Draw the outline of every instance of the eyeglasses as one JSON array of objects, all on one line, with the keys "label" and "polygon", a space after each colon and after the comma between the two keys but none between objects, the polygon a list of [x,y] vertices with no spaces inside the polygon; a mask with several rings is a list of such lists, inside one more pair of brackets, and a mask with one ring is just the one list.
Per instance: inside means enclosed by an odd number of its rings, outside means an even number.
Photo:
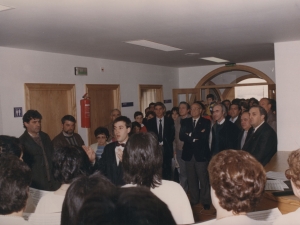
[{"label": "eyeglasses", "polygon": [[291,170],[289,169],[288,168],[285,172],[285,175],[288,180],[290,180],[292,178],[291,174]]}]

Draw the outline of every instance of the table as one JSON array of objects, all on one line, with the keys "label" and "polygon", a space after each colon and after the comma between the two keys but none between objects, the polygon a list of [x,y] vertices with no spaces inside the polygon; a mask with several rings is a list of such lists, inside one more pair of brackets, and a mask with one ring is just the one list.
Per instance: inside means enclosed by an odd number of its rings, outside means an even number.
[{"label": "table", "polygon": [[[264,210],[273,208],[278,207],[282,214],[285,214],[294,211],[300,207],[300,201],[295,195],[283,196],[277,197],[273,196],[271,191],[266,191],[264,194],[262,199],[260,203],[256,209],[256,211],[260,210]],[[288,151],[280,151],[275,154],[271,160],[265,167],[266,172],[270,171],[283,172],[290,167],[288,167],[287,159],[289,155],[292,152]]]}]

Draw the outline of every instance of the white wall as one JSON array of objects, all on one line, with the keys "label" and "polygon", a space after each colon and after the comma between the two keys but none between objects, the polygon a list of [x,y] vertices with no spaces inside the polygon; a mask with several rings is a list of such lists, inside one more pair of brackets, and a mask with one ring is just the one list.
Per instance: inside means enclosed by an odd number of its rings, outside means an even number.
[{"label": "white wall", "polygon": [[[133,119],[133,113],[139,109],[138,84],[162,84],[164,92],[164,99],[172,99],[172,88],[178,88],[178,69],[174,68],[165,67],[142,64],[109,60],[69,55],[42,52],[0,47],[0,76],[1,80],[0,85],[0,134],[5,134],[19,137],[24,131],[21,118],[13,118],[13,107],[23,107],[24,114],[25,108],[24,83],[67,83],[76,85],[76,92],[77,114],[78,124],[80,124],[80,106],[79,101],[85,92],[85,84],[120,84],[121,98],[121,102],[134,102],[134,107],[129,107],[121,108],[122,114]],[[74,67],[88,67],[88,76],[74,76]],[[78,126],[78,132],[87,143],[87,129]],[[168,109],[172,108],[172,104],[165,104]],[[103,66],[105,72],[100,72]]]},{"label": "white wall", "polygon": [[[212,66],[206,66],[179,68],[179,88],[194,88],[197,84],[205,75],[213,70],[223,66],[225,65],[221,64],[220,65]],[[267,75],[276,83],[275,76],[275,62],[273,61],[263,61],[261,62],[256,62],[237,64],[240,65],[244,65],[248,66],[253,67],[261,71]],[[229,83],[231,82],[239,76],[240,72],[236,71],[238,72],[233,72],[227,76],[223,75],[224,76],[221,75],[214,79],[214,81],[218,84],[223,82],[224,83]],[[236,76],[232,75],[235,74],[236,73]]]},{"label": "white wall", "polygon": [[276,71],[277,105],[281,107],[277,107],[277,114],[278,150],[283,151],[291,151],[300,148],[300,121],[297,114],[299,113],[300,109],[299,93],[300,73],[300,41],[293,42],[289,42],[275,43],[275,57]]}]

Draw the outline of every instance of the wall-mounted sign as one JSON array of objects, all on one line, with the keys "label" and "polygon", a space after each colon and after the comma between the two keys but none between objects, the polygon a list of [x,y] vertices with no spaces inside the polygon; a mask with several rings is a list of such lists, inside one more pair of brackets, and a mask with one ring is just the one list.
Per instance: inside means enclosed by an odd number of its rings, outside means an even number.
[{"label": "wall-mounted sign", "polygon": [[171,99],[168,99],[164,100],[164,103],[172,103],[172,100]]},{"label": "wall-mounted sign", "polygon": [[23,115],[22,111],[22,107],[14,107],[14,117],[22,117]]},{"label": "wall-mounted sign", "polygon": [[124,102],[123,104],[122,102],[122,107],[132,107],[133,106],[133,102]]},{"label": "wall-mounted sign", "polygon": [[75,75],[81,75],[86,76],[87,74],[87,68],[81,67],[75,67]]}]

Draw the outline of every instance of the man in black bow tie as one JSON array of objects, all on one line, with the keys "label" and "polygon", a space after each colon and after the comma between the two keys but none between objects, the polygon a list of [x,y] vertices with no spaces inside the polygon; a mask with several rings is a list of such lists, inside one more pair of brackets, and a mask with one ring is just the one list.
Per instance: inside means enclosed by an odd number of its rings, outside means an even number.
[{"label": "man in black bow tie", "polygon": [[[129,137],[129,134],[131,130],[131,123],[130,119],[125,116],[120,116],[114,120],[113,124],[115,137],[117,141],[109,143],[110,144],[106,145],[100,159],[96,161],[94,166],[96,170],[100,170],[102,174],[106,176],[112,183],[118,186],[121,186],[125,184],[123,180],[123,174],[122,161],[123,151],[126,143]],[[89,148],[85,148],[86,151],[91,161],[95,161],[94,151],[90,150]]]}]

